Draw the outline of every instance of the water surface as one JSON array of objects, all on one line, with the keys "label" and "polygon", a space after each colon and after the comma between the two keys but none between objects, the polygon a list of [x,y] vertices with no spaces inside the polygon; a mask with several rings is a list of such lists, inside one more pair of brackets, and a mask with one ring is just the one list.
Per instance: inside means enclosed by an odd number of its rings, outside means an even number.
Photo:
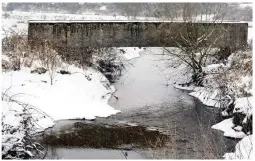
[{"label": "water surface", "polygon": [[[125,72],[114,85],[117,90],[114,94],[116,97],[109,98],[109,104],[116,109],[121,110],[121,113],[105,118],[98,118],[92,121],[84,120],[61,120],[49,133],[53,132],[58,133],[58,139],[55,138],[47,143],[51,145],[58,157],[71,159],[80,158],[84,158],[111,159],[115,157],[121,159],[123,150],[129,149],[127,159],[133,159],[146,158],[155,159],[207,159],[222,158],[225,152],[233,150],[235,141],[224,138],[221,132],[211,129],[212,125],[221,121],[218,108],[204,106],[199,100],[188,95],[188,92],[173,88],[176,81],[177,83],[187,78],[182,72],[182,67],[177,68],[169,67],[168,61],[162,61],[162,57],[155,54],[162,54],[162,48],[146,48],[141,54],[140,58],[133,59]],[[113,145],[108,142],[111,137],[114,143]],[[76,148],[66,148],[68,145],[73,147],[77,144]],[[49,153],[47,157],[51,158],[53,153]],[[95,142],[97,146],[93,146],[90,142]],[[129,133],[129,131],[134,131],[134,133]],[[86,139],[90,136],[92,139]],[[150,132],[155,130],[156,133]],[[124,148],[121,144],[125,144]],[[138,128],[131,128],[135,126]]]}]

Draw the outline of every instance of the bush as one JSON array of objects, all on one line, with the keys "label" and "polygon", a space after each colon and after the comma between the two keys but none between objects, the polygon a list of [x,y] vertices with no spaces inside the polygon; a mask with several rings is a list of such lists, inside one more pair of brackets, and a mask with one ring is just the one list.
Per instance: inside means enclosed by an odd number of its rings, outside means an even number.
[{"label": "bush", "polygon": [[96,50],[95,51],[93,57],[93,63],[96,68],[97,69],[106,76],[107,79],[112,83],[113,83],[119,78],[122,73],[122,71],[124,68],[124,61],[118,52],[112,48],[100,48]]},{"label": "bush", "polygon": [[22,67],[20,66],[26,66],[30,67],[32,64],[35,56],[34,54],[30,52],[29,45],[27,39],[28,38],[20,33],[17,33],[13,32],[12,35],[7,37],[3,38],[2,43],[2,53],[9,58],[9,63],[11,64],[11,68],[14,70],[18,70]]},{"label": "bush", "polygon": [[[3,114],[2,119],[2,159],[23,159],[40,158],[44,158],[46,154],[46,149],[38,143],[32,138],[32,133],[34,133],[34,126],[37,124],[35,120],[39,118],[34,118],[31,113],[35,108],[31,106],[26,103],[19,102],[12,97],[15,95],[9,96],[7,91],[1,95],[3,95],[2,100],[5,103],[2,105],[8,106],[8,111],[7,116]],[[14,123],[9,121],[8,122],[9,118],[5,118],[8,117],[15,118]],[[44,117],[46,116],[42,113],[40,113]],[[14,111],[11,106],[15,107]],[[6,111],[6,106],[5,109]]]},{"label": "bush", "polygon": [[53,85],[53,81],[57,74],[57,69],[61,66],[62,62],[61,57],[55,49],[54,51],[54,46],[51,41],[44,40],[42,46],[39,46],[39,49],[37,53],[38,55],[38,57],[41,63],[42,67],[45,67],[48,72],[50,79],[51,85]]},{"label": "bush", "polygon": [[63,60],[64,61],[69,63],[70,64],[74,64],[80,67],[92,67],[102,72],[111,83],[115,82],[115,80],[117,80],[121,74],[121,72],[124,68],[124,61],[118,53],[112,48],[92,48],[88,47],[78,48],[72,48],[68,47],[62,48],[58,47],[57,49],[61,56]]}]

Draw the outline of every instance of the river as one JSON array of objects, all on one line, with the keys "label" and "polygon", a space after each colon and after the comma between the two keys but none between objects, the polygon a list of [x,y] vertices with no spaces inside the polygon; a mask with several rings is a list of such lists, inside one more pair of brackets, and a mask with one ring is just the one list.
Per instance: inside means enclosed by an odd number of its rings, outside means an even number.
[{"label": "river", "polygon": [[[147,48],[140,53],[141,57],[133,59],[126,69],[124,73],[114,85],[116,89],[114,96],[109,99],[109,104],[116,109],[121,110],[121,113],[105,118],[98,118],[92,121],[82,120],[61,120],[52,130],[66,133],[67,130],[63,130],[63,126],[66,129],[73,129],[74,126],[78,126],[87,131],[92,129],[91,136],[99,135],[106,140],[99,140],[89,147],[82,147],[73,145],[65,144],[70,146],[48,146],[49,150],[46,158],[53,159],[51,158],[80,159],[155,159],[214,159],[221,158],[226,151],[232,151],[236,141],[223,137],[221,132],[211,129],[211,126],[221,120],[218,109],[203,105],[199,100],[188,95],[188,92],[174,88],[174,84],[186,78],[179,68],[168,67],[167,61],[160,60],[162,57],[154,54],[162,53],[162,48]],[[106,138],[112,136],[113,133],[120,135],[125,135],[124,139],[119,136],[114,137],[110,140]],[[73,137],[65,135],[65,143],[67,139],[74,143]],[[137,135],[129,131],[138,131],[143,135]],[[83,133],[80,131],[76,132],[76,138]],[[110,141],[105,145],[97,145],[106,141]],[[111,142],[118,142],[121,140],[117,146]],[[146,136],[145,140],[140,140],[142,136]],[[118,146],[123,143],[129,143],[124,145]],[[110,129],[106,126],[111,126]]]}]

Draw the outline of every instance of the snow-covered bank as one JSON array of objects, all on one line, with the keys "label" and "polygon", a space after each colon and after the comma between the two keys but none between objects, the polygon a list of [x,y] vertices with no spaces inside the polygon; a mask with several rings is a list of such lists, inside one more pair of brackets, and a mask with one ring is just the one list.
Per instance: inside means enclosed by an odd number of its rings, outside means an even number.
[{"label": "snow-covered bank", "polygon": [[[232,117],[212,126],[213,129],[217,129],[222,131],[224,132],[224,136],[228,137],[237,138],[244,138],[246,135],[242,130],[243,127],[239,125],[235,125],[234,122],[233,117]],[[248,119],[251,117],[252,113],[252,97],[245,97],[243,98],[239,98],[235,101],[234,106],[233,113],[236,114],[241,114],[245,116],[243,120],[241,120],[241,124],[243,125],[248,123]]]},{"label": "snow-covered bank", "polygon": [[[183,87],[175,86],[175,88],[177,88],[186,90],[190,90],[194,91],[188,94],[199,99],[204,105],[209,106],[220,108],[222,103],[220,96],[219,98],[220,92],[218,89],[214,90],[209,90],[203,87]],[[220,130],[224,132],[224,136],[234,138],[242,138],[246,136],[247,136],[242,130],[242,126],[233,124],[233,118],[229,118],[229,119],[224,120],[219,123],[212,126],[213,130],[214,129]],[[240,113],[246,116],[245,117],[241,124],[245,124],[247,123],[247,119],[252,115],[252,97],[244,97],[242,98],[238,98],[234,103],[234,108],[232,112],[235,114],[235,113],[239,114]],[[221,114],[225,117],[230,115],[226,112],[226,110],[225,109]]]},{"label": "snow-covered bank", "polygon": [[[62,62],[58,66],[54,75],[53,83],[51,86],[51,80],[49,72],[44,68],[45,72],[38,73],[39,69],[43,69],[42,63],[37,59],[32,62],[31,67],[26,67],[23,63],[20,70],[14,70],[8,69],[2,73],[3,78],[2,81],[2,123],[6,132],[2,132],[3,154],[7,154],[10,149],[17,143],[21,142],[25,135],[25,130],[22,124],[24,117],[24,109],[31,117],[33,122],[30,134],[42,131],[45,129],[53,126],[57,120],[70,119],[94,119],[97,117],[106,117],[121,112],[108,105],[108,101],[115,89],[104,75],[95,68],[89,67],[82,68]],[[129,60],[140,56],[139,52],[143,50],[138,48],[131,47],[127,48],[116,48],[110,51],[115,53],[125,60]],[[11,60],[7,55],[3,55],[2,59],[6,62],[7,66],[10,66]],[[33,72],[35,68],[38,72]]]},{"label": "snow-covered bank", "polygon": [[192,86],[187,86],[175,85],[174,87],[178,89],[186,90],[191,91],[193,91],[188,94],[199,99],[204,105],[209,106],[220,107],[220,102],[218,100],[220,99],[217,97],[219,92],[218,90],[210,90],[206,89],[203,87],[198,87],[191,85]]},{"label": "snow-covered bank", "polygon": [[220,101],[217,101],[220,99],[216,96],[218,96],[219,92],[218,90],[207,90],[203,88],[196,88],[193,90],[195,91],[188,94],[197,98],[204,104],[208,106],[211,106],[220,107]]},{"label": "snow-covered bank", "polygon": [[253,153],[253,148],[252,139],[253,135],[249,135],[249,136],[244,137],[240,142],[239,141],[235,147],[235,152],[233,153],[226,153],[224,156],[225,159],[230,160],[235,160],[239,159],[238,160],[242,159],[246,160],[248,159],[252,159]]},{"label": "snow-covered bank", "polygon": [[67,70],[73,74],[66,74],[64,75],[57,73],[52,86],[49,84],[50,80],[48,72],[44,74],[38,74],[36,73],[32,74],[30,68],[24,68],[19,71],[14,71],[3,73],[3,80],[2,84],[4,92],[6,89],[9,96],[16,95],[14,98],[18,101],[24,102],[29,104],[45,112],[55,120],[66,119],[74,119],[78,118],[93,119],[97,116],[100,117],[106,117],[110,115],[115,114],[120,111],[114,109],[107,104],[107,101],[111,94],[114,90],[114,87],[110,85],[105,77],[100,73],[94,70],[89,68],[85,71],[81,69],[74,66],[69,66]]},{"label": "snow-covered bank", "polygon": [[[236,114],[237,120],[236,122],[234,121],[233,116],[219,123],[212,126],[213,130],[214,129],[220,130],[224,132],[224,136],[234,138],[242,138],[248,135],[242,131],[244,125],[248,123],[251,119],[252,111],[252,96],[250,97],[244,97],[238,98],[233,102],[233,101],[229,95],[222,96],[221,90],[215,85],[214,87],[210,86],[209,88],[205,87],[185,86],[176,85],[175,88],[192,91],[188,94],[190,95],[197,98],[204,104],[208,106],[210,106],[218,108],[223,108],[223,110],[220,114],[224,117],[228,117]],[[240,91],[238,90],[243,88],[243,84],[249,84],[250,78],[248,79],[241,79],[241,82],[238,82],[239,87],[236,87],[240,89],[235,90],[235,92]],[[250,89],[247,88],[250,86],[245,86],[245,90],[251,93]],[[225,108],[231,105],[233,103],[233,109],[231,109]],[[243,120],[238,119],[239,118],[241,114],[243,116]],[[210,72],[206,70],[207,74]],[[212,70],[216,71],[216,68]],[[210,75],[206,77],[212,77]],[[232,83],[234,82],[229,82]]]},{"label": "snow-covered bank", "polygon": [[[250,159],[251,157],[250,152],[252,155],[252,147],[248,144],[252,144],[252,140],[248,139],[252,133],[252,101],[253,97],[252,86],[252,53],[249,49],[245,51],[239,51],[231,54],[226,61],[224,65],[223,63],[209,65],[203,68],[204,75],[203,82],[204,87],[187,86],[187,83],[182,85],[176,85],[175,88],[177,88],[192,91],[190,95],[195,97],[199,99],[202,103],[208,106],[211,106],[222,109],[221,116],[228,118],[212,126],[212,128],[224,132],[224,136],[232,138],[244,139],[236,145],[236,151],[233,153],[226,153],[225,156],[226,159]],[[250,154],[242,152],[248,147],[249,153]]]},{"label": "snow-covered bank", "polygon": [[220,130],[224,132],[224,136],[228,137],[237,138],[243,138],[247,135],[245,133],[241,131],[242,127],[239,126],[235,127],[235,125],[233,123],[233,118],[229,118],[229,119],[224,120],[221,122],[212,126],[213,129]]},{"label": "snow-covered bank", "polygon": [[139,53],[144,50],[142,49],[144,48],[133,47],[117,47],[119,48],[114,48],[115,50],[121,54],[123,54],[123,55],[126,60],[130,60],[141,56],[140,55]]},{"label": "snow-covered bank", "polygon": [[246,115],[252,115],[252,101],[253,97],[241,97],[243,98],[238,98],[235,102],[235,107],[233,111],[235,113],[242,113]]},{"label": "snow-covered bank", "polygon": [[[247,134],[243,132],[243,126],[249,124],[248,121],[252,122],[251,118],[252,116],[252,97],[246,97],[242,98],[238,98],[234,103],[234,106],[233,113],[240,114],[245,116],[243,120],[240,120],[241,124],[242,125],[238,125],[234,124],[233,117],[224,120],[212,126],[213,129],[219,130],[223,132],[225,137],[236,138],[242,139],[241,141],[237,143],[235,150],[235,152],[231,153],[225,153],[224,158],[228,160],[231,159],[252,159],[253,152],[252,139],[252,135]],[[191,92],[190,95],[195,97],[199,99],[202,103],[208,106],[214,106],[218,108],[220,107],[220,101],[218,101],[217,96],[217,90],[216,90],[212,92],[207,90],[203,87],[183,87],[175,86],[175,88],[177,88],[187,90],[192,90],[195,92]],[[229,116],[229,115],[225,110],[223,111],[222,112],[222,116]]]},{"label": "snow-covered bank", "polygon": [[110,85],[107,79],[100,73],[90,68],[83,70],[74,66],[69,66],[68,71],[72,73],[63,75],[58,72],[51,86],[48,71],[43,74],[31,73],[31,68],[23,68],[18,71],[12,71],[3,73],[2,90],[4,99],[2,101],[2,123],[6,131],[2,135],[2,144],[4,148],[3,154],[5,154],[16,144],[23,141],[22,140],[25,135],[25,130],[22,124],[24,117],[24,108],[30,114],[33,120],[33,126],[31,130],[33,133],[42,131],[46,128],[53,126],[56,120],[65,119],[93,119],[96,117],[106,117],[120,112],[119,110],[115,110],[106,103],[114,90],[114,87]]}]

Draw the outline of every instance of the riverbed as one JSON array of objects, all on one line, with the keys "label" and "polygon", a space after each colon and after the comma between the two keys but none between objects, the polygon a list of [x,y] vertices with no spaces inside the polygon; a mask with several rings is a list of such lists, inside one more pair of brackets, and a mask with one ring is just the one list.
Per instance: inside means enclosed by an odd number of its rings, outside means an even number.
[{"label": "riverbed", "polygon": [[235,144],[235,141],[223,137],[219,131],[211,129],[211,126],[221,120],[218,109],[203,105],[199,100],[188,95],[188,92],[174,88],[174,84],[179,82],[187,78],[182,71],[182,67],[177,68],[169,67],[168,61],[163,61],[161,56],[156,54],[162,53],[162,48],[146,48],[140,54],[141,56],[132,60],[126,68],[125,72],[115,84],[116,91],[107,104],[122,112],[107,118],[98,118],[94,120],[60,120],[53,128],[46,131],[51,137],[44,137],[44,143],[48,145],[48,154],[45,158],[56,159],[164,159],[216,159],[221,158],[226,151],[232,151]]}]

